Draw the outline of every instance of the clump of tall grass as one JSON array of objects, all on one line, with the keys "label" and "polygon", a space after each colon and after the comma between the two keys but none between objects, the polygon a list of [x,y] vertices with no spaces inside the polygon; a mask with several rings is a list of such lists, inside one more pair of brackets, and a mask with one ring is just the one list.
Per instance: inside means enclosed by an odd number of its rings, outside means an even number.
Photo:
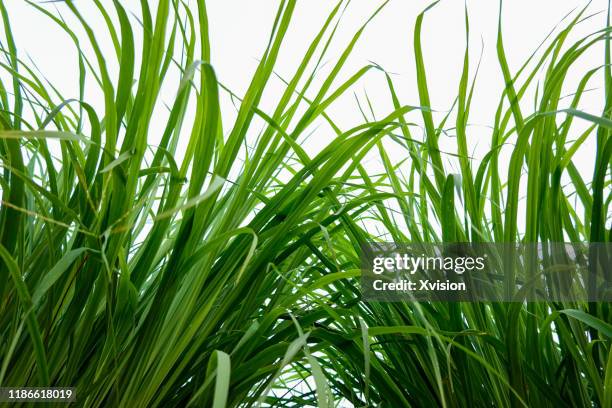
[{"label": "clump of tall grass", "polygon": [[[404,105],[397,98],[391,77],[386,76],[395,110],[343,132],[326,113],[327,108],[369,71],[382,71],[376,66],[366,66],[339,84],[337,78],[365,26],[360,28],[317,88],[313,77],[333,38],[343,5],[337,4],[314,38],[271,112],[259,107],[293,16],[296,1],[282,0],[268,42],[246,93],[238,98],[238,115],[230,124],[220,113],[220,86],[211,60],[205,0],[189,6],[178,0],[160,0],[153,11],[145,0],[135,18],[116,0],[110,8],[94,0],[115,52],[105,54],[92,27],[72,0],[59,5],[79,23],[79,32],[51,7],[27,1],[68,35],[77,49],[79,98],[65,97],[25,60],[12,35],[10,13],[0,0],[4,31],[2,68],[10,77],[0,91],[0,152],[3,169],[0,220],[0,385],[5,386],[75,386],[79,402],[87,406],[145,406],[330,405],[347,400],[357,406],[611,406],[612,400],[611,316],[609,304],[517,303],[361,303],[358,286],[360,245],[375,238],[361,221],[374,219],[396,241],[609,242],[610,168],[611,148],[609,28],[566,46],[567,33],[586,16],[581,12],[532,59],[537,67],[512,73],[506,61],[500,27],[497,50],[506,86],[494,121],[489,153],[479,162],[470,161],[469,114],[473,89],[467,47],[452,125],[434,122],[420,37],[424,14],[418,17],[414,37],[420,107]],[[586,73],[568,109],[559,107],[565,74],[586,49],[605,43],[605,65]],[[576,110],[591,76],[602,71],[607,81],[601,117]],[[306,131],[321,118],[337,130],[337,137],[312,158],[299,144]],[[572,156],[587,138],[598,139],[592,180],[585,180],[572,163]],[[456,134],[459,176],[446,171],[438,139],[447,126]],[[520,102],[541,66],[546,72],[535,112],[526,112]],[[399,165],[390,161],[382,141],[389,139],[401,144],[408,160]],[[159,116],[161,87],[175,84],[177,93],[166,116]],[[384,174],[369,174],[359,161],[374,150],[384,165]],[[86,81],[94,81],[104,95],[103,110],[86,102]],[[519,186],[527,183],[525,231],[518,227]],[[165,117],[162,138],[154,146],[150,139],[153,117]],[[241,157],[256,120],[266,125],[245,157]],[[574,120],[589,120],[593,125],[574,141],[570,137]],[[501,146],[515,143],[509,168],[502,167]],[[411,133],[411,122],[420,120],[425,130],[422,141]],[[576,213],[570,195],[578,198],[585,214]],[[401,223],[390,213],[392,205],[400,209]],[[564,174],[571,179],[570,187],[560,185]],[[179,144],[187,144],[184,155],[176,154]]]}]

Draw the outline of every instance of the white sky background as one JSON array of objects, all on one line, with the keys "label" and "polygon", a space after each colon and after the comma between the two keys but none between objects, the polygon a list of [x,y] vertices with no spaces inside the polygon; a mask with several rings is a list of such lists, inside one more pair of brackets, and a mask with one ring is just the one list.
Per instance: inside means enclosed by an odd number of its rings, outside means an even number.
[{"label": "white sky background", "polygon": [[[240,96],[245,92],[267,43],[279,0],[208,0],[207,4],[209,16],[213,66],[220,81]],[[416,16],[431,2],[420,0],[392,0],[366,29],[332,89],[372,60],[392,74],[401,104],[419,105],[413,49],[413,33]],[[471,75],[482,52],[482,59],[469,121],[468,143],[477,160],[490,148],[490,129],[504,84],[496,53],[498,2],[490,0],[467,0],[470,21]],[[464,0],[443,0],[424,17],[422,40],[432,108],[443,113],[450,108],[457,93],[465,46]],[[22,59],[26,51],[46,77],[69,98],[77,97],[78,76],[75,49],[68,36],[50,20],[20,0],[11,0],[7,6]],[[584,7],[588,3],[582,0],[512,0],[503,3],[504,46],[511,71],[515,72],[558,23],[572,10]],[[276,73],[286,78],[291,77],[310,43],[337,2],[327,0],[300,0],[276,65]],[[354,91],[364,107],[366,91],[379,119],[392,111],[390,96],[383,74],[372,69],[358,84],[330,107],[327,112],[344,131],[364,121],[355,101]],[[353,0],[346,11],[318,78],[321,83],[356,31],[382,2],[378,1]],[[88,0],[76,0],[77,4],[103,45],[111,72],[117,72],[115,57],[103,21]],[[605,27],[607,0],[592,0],[588,14],[603,12],[574,29],[566,44]],[[603,64],[603,46],[595,46],[569,72],[566,94],[572,93],[586,70]],[[599,116],[603,104],[603,77],[601,73],[593,77],[587,88],[599,88],[584,95],[580,109]],[[335,138],[333,130],[322,121],[304,145],[311,157]],[[575,156],[574,163],[588,181],[592,173],[594,142],[590,141]],[[261,104],[263,110],[270,113],[284,88],[282,81],[272,77]],[[224,133],[230,132],[236,110],[226,94],[221,90]],[[150,130],[150,143],[155,144],[162,132],[167,113],[161,104]],[[180,79],[175,75],[167,77],[161,100],[171,104]],[[90,76],[86,100],[103,111],[102,96]],[[122,0],[125,7],[138,15],[140,8],[138,0]],[[441,150],[454,150],[453,138],[441,137]],[[397,162],[407,153],[391,146],[388,153]],[[186,147],[190,128],[189,116],[185,122],[185,136],[179,147],[180,152]],[[380,168],[374,153],[365,161],[373,172]],[[65,5],[57,3],[67,21],[74,21]],[[263,125],[251,126],[251,145]],[[526,94],[524,105],[529,113],[533,92]],[[575,119],[575,132],[587,127]],[[449,159],[447,171],[452,171],[454,165]],[[318,89],[315,82],[309,97]],[[81,33],[82,43],[87,44],[86,36]],[[452,118],[446,127],[454,126]],[[416,115],[414,121],[423,123]]]}]

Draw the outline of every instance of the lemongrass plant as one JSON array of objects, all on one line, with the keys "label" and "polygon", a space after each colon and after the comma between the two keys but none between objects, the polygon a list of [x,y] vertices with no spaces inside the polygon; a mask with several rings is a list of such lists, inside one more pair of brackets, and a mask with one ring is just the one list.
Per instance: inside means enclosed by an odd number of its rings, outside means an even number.
[{"label": "lemongrass plant", "polygon": [[[221,115],[220,99],[227,90],[217,81],[208,33],[208,19],[204,0],[189,5],[179,0],[159,0],[153,8],[144,0],[136,17],[119,2],[93,1],[107,32],[96,33],[75,2],[65,1],[58,6],[79,25],[78,30],[53,7],[28,0],[29,6],[48,16],[73,42],[78,55],[78,97],[66,96],[25,60],[11,31],[10,5],[0,1],[4,27],[2,68],[9,79],[1,86],[2,205],[0,215],[0,386],[73,386],[82,406],[345,406],[612,406],[611,314],[608,304],[519,303],[365,303],[359,298],[359,245],[376,238],[366,225],[375,221],[394,241],[609,242],[611,92],[608,27],[573,44],[564,44],[572,27],[588,17],[583,11],[531,58],[532,67],[512,73],[505,58],[500,24],[498,55],[506,86],[492,128],[489,153],[478,162],[470,161],[469,114],[473,88],[467,48],[453,122],[434,123],[420,38],[424,14],[417,19],[414,38],[420,106],[409,106],[397,98],[391,76],[386,76],[395,110],[348,130],[341,130],[325,110],[370,71],[386,75],[378,65],[365,66],[340,83],[337,78],[366,25],[358,29],[325,78],[313,79],[333,39],[344,3],[336,4],[312,41],[271,112],[260,107],[297,2],[281,0],[267,46],[245,94],[232,97],[240,103],[233,121]],[[565,74],[586,49],[605,43],[605,65],[585,73],[568,109],[559,105]],[[576,110],[591,76],[603,72],[607,81],[601,116]],[[337,131],[337,137],[311,158],[301,145],[305,133],[321,118]],[[598,139],[592,180],[577,172],[571,157],[587,138]],[[159,90],[168,84],[177,88],[158,143],[151,143],[153,117],[164,107]],[[459,175],[449,174],[438,142],[447,127],[456,135]],[[520,101],[541,67],[546,67],[536,110],[527,113]],[[384,174],[369,174],[360,161],[368,152],[376,152],[384,166]],[[387,139],[402,144],[407,160],[394,164],[383,147]],[[519,185],[528,184],[525,230],[518,227]],[[93,82],[104,95],[103,109],[87,102],[86,81]],[[594,126],[574,140],[569,137],[575,120],[590,120]],[[516,143],[509,168],[502,166],[501,145]],[[266,124],[253,145],[244,149],[259,120]],[[110,38],[114,53],[109,55],[98,42],[101,35]],[[419,121],[425,130],[422,140],[411,133],[411,123]],[[584,214],[575,211],[572,195],[580,201]],[[572,179],[570,187],[559,184],[564,173]],[[401,210],[401,222],[390,212],[393,205]]]}]

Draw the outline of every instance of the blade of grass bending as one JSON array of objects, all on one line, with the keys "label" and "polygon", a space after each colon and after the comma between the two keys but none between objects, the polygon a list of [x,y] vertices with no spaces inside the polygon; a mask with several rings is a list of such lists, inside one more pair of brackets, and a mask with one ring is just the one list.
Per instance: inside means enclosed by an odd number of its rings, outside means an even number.
[{"label": "blade of grass bending", "polygon": [[20,300],[28,329],[32,342],[37,363],[37,369],[41,387],[50,385],[49,370],[43,342],[40,329],[34,310],[34,306],[25,284],[18,266],[15,260],[4,246],[0,244],[0,255],[10,274]]},{"label": "blade of grass bending", "polygon": [[223,408],[227,406],[230,383],[231,371],[231,365],[230,356],[222,351],[217,350],[213,352],[208,364],[207,375],[207,380],[197,392],[196,391],[187,406],[192,406],[202,394],[210,383],[214,377],[215,380],[215,386],[213,395],[212,408]]},{"label": "blade of grass bending", "polygon": [[70,251],[65,254],[52,269],[48,271],[38,283],[34,292],[32,295],[32,302],[33,306],[37,306],[44,295],[62,275],[67,271],[77,258],[85,252],[88,248],[80,248]]},{"label": "blade of grass bending", "polygon": [[419,93],[420,103],[423,108],[421,111],[425,125],[427,146],[428,146],[428,154],[431,158],[436,182],[439,191],[442,191],[445,182],[444,169],[439,151],[436,131],[434,127],[433,118],[431,111],[432,106],[430,101],[425,68],[423,57],[421,41],[421,29],[423,20],[425,13],[434,7],[439,2],[437,1],[428,6],[425,10],[418,15],[415,25],[414,32],[414,48],[417,77],[417,84]]},{"label": "blade of grass bending", "polygon": [[[135,56],[133,32],[125,10],[117,0],[114,3],[120,23],[121,35],[120,60],[120,69],[117,87],[117,93],[115,102],[117,115],[117,126],[120,126],[126,111],[129,99],[132,95],[131,90],[133,82],[134,70],[134,62]],[[108,23],[109,27],[112,27],[112,24]],[[98,4],[98,8],[103,9]]]}]

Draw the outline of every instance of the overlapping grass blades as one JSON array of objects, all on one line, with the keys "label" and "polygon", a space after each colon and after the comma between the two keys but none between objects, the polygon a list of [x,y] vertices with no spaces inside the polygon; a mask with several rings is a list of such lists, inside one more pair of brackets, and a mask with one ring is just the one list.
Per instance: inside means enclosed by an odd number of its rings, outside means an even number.
[{"label": "overlapping grass blades", "polygon": [[[2,67],[11,81],[0,85],[0,152],[3,169],[0,217],[0,382],[1,386],[48,385],[76,387],[79,403],[88,406],[229,406],[266,404],[331,406],[349,401],[356,406],[610,406],[612,402],[611,312],[608,304],[544,303],[527,304],[362,303],[359,294],[359,247],[365,241],[378,239],[366,226],[374,223],[396,241],[557,242],[610,242],[611,83],[608,26],[575,43],[566,44],[569,32],[589,16],[583,9],[514,74],[504,54],[501,11],[497,49],[505,87],[492,128],[489,152],[478,161],[471,160],[469,118],[475,78],[467,47],[454,110],[439,121],[431,106],[420,29],[427,21],[425,12],[418,17],[413,37],[420,107],[410,106],[399,100],[391,77],[375,65],[365,67],[340,84],[337,78],[366,26],[360,27],[317,89],[313,78],[334,36],[344,4],[337,3],[313,40],[271,113],[259,107],[295,12],[296,0],[281,0],[267,46],[245,94],[237,97],[239,108],[234,122],[222,117],[219,100],[227,89],[217,81],[211,50],[205,1],[160,0],[153,9],[143,0],[137,18],[115,0],[110,9],[94,1],[108,32],[95,33],[76,2],[66,1],[57,7],[80,25],[77,31],[56,9],[27,1],[57,24],[76,45],[79,99],[66,98],[25,61],[11,33],[10,4],[0,1],[4,27]],[[395,111],[349,130],[342,131],[324,111],[370,71],[386,77]],[[567,72],[586,50],[605,44],[604,64],[585,73],[568,107],[560,105]],[[303,135],[321,117],[337,131],[337,137],[312,158],[300,145]],[[158,145],[151,144],[152,119],[163,105],[159,92],[174,72],[180,79]],[[590,80],[603,71],[606,85],[601,116],[576,110]],[[571,160],[583,142],[593,136],[598,140],[592,178],[580,173]],[[450,173],[438,141],[449,126],[455,135],[460,174]],[[546,68],[535,110],[527,112],[521,101],[541,68]],[[104,95],[103,110],[86,103],[85,81],[95,81]],[[372,175],[359,161],[369,152],[377,152],[385,172]],[[396,164],[384,149],[388,139],[401,144],[406,160]],[[242,154],[258,119],[266,125],[243,162]],[[521,183],[527,183],[525,226],[518,225]],[[115,55],[106,55],[98,42],[101,35],[109,36]],[[593,125],[577,136],[573,123],[587,119]],[[509,166],[504,166],[503,146],[514,143]],[[423,139],[411,129],[412,123],[423,123]],[[184,156],[176,153],[180,144],[187,146]],[[566,174],[572,184],[561,185]]]},{"label": "overlapping grass blades", "polygon": [[[319,193],[342,182],[336,174],[356,154],[368,148],[392,125],[392,118],[349,131],[314,158],[307,157],[296,142],[302,133],[347,87],[365,73],[363,69],[334,92],[330,88],[360,34],[360,30],[312,101],[311,107],[291,128],[302,94],[310,87],[313,75],[306,72],[314,58],[323,58],[342,4],[338,4],[316,36],[272,115],[267,116],[257,108],[293,15],[295,1],[282,1],[268,45],[226,138],[219,110],[219,87],[210,59],[206,8],[202,0],[195,12],[180,1],[159,1],[154,18],[147,2],[143,0],[139,27],[116,0],[117,28],[101,4],[96,3],[108,26],[120,70],[117,79],[109,75],[110,55],[104,55],[92,28],[72,1],[61,6],[76,17],[87,37],[81,39],[61,17],[35,3],[30,4],[54,20],[75,41],[81,66],[80,89],[87,75],[93,75],[104,94],[104,111],[97,111],[84,101],[71,101],[47,91],[46,80],[18,59],[7,16],[5,22],[7,69],[12,75],[15,89],[12,98],[3,93],[5,110],[2,153],[5,176],[3,187],[3,283],[12,278],[2,289],[3,384],[71,384],[77,387],[80,401],[88,405],[159,406],[194,404],[233,405],[246,401],[254,402],[278,369],[278,364],[296,338],[302,338],[286,317],[300,297],[286,303],[294,288],[285,284],[276,265],[301,265],[311,254],[303,244],[288,246],[309,232],[363,207],[366,203],[327,216],[331,201]],[[148,146],[148,136],[162,83],[169,70],[178,70],[182,77],[159,146]],[[227,178],[241,166],[238,157],[255,116],[263,116],[268,124],[237,181]],[[303,164],[288,183],[276,189],[276,177],[285,160],[296,153]],[[48,146],[51,130],[75,136],[62,141],[59,161],[53,157]],[[184,160],[178,164],[173,158],[182,127],[191,127]],[[195,118],[186,117],[187,104],[195,104]],[[284,362],[288,364],[299,358],[300,346]],[[21,328],[22,318],[26,318],[30,339]],[[135,60],[137,45],[141,49],[142,61]],[[95,61],[88,60],[86,50],[92,49]],[[24,111],[33,124],[20,119]],[[252,220],[251,214],[257,206],[261,207]]]}]

